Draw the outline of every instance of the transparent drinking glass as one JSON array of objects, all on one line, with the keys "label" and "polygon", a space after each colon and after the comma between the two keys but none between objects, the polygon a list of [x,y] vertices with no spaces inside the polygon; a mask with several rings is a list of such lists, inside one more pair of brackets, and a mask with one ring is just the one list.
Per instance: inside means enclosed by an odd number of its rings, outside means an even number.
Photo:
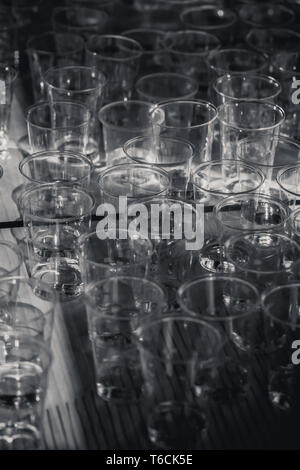
[{"label": "transparent drinking glass", "polygon": [[79,153],[64,151],[49,150],[49,151],[38,152],[31,155],[22,160],[19,165],[19,170],[23,178],[23,183],[14,190],[14,201],[19,208],[21,194],[30,188],[39,184],[54,183],[64,183],[82,187],[90,191],[91,176],[93,169],[93,165],[89,158]]},{"label": "transparent drinking glass", "polygon": [[160,137],[178,138],[186,140],[194,146],[194,156],[192,165],[193,169],[201,163],[212,159],[212,147],[214,136],[214,127],[217,117],[217,111],[214,105],[205,100],[171,100],[159,104],[154,107],[152,113],[154,138],[159,142]]},{"label": "transparent drinking glass", "polygon": [[220,151],[222,159],[228,159],[235,158],[238,142],[243,139],[248,138],[255,138],[260,139],[264,138],[271,146],[273,139],[279,136],[281,126],[285,118],[285,112],[280,106],[267,102],[262,102],[254,100],[245,101],[241,100],[235,102],[231,102],[223,104],[218,107],[218,118],[220,129]]},{"label": "transparent drinking glass", "polygon": [[273,69],[273,74],[277,76],[282,86],[282,92],[280,96],[280,104],[284,109],[286,113],[286,118],[281,130],[282,133],[288,137],[297,139],[299,142],[299,121],[300,117],[299,112],[299,103],[298,92],[300,76],[300,52],[285,51],[283,52],[274,53],[271,60],[271,66]]},{"label": "transparent drinking glass", "polygon": [[26,51],[28,55],[32,82],[33,94],[35,102],[45,100],[47,98],[43,74],[51,67],[79,64],[82,61],[84,48],[84,41],[79,35],[70,33],[56,33],[48,32],[40,35],[31,37],[28,41]]},{"label": "transparent drinking glass", "polygon": [[96,387],[98,395],[105,400],[120,402],[136,401],[140,399],[142,394],[143,383],[139,355],[135,338],[137,328],[143,324],[148,324],[149,319],[160,317],[165,303],[163,290],[156,284],[149,280],[127,276],[117,276],[93,282],[87,286],[85,294],[89,333],[92,344],[96,381]]},{"label": "transparent drinking glass", "polygon": [[237,16],[236,13],[228,8],[223,8],[216,5],[206,5],[208,4],[197,7],[185,9],[180,15],[180,19],[185,28],[192,30],[202,30],[214,34],[220,39],[223,44],[229,44],[233,42],[235,34],[235,28],[237,20]]},{"label": "transparent drinking glass", "polygon": [[241,22],[244,25],[248,28],[259,28],[263,29],[274,28],[283,28],[289,25],[294,22],[295,18],[295,14],[292,9],[284,5],[277,4],[272,2],[262,2],[259,4],[247,4],[243,6],[239,9],[238,15]]},{"label": "transparent drinking glass", "polygon": [[138,97],[140,100],[144,100],[153,103],[175,99],[187,100],[195,98],[198,90],[198,85],[197,81],[190,77],[181,74],[164,72],[162,73],[155,73],[143,76],[138,79],[135,86]]},{"label": "transparent drinking glass", "polygon": [[[172,10],[176,12],[177,14],[181,12],[185,9],[200,5],[202,2],[202,0],[158,0],[156,4],[161,5],[168,9],[172,11]],[[209,0],[207,0],[207,3],[209,3]]]},{"label": "transparent drinking glass", "polygon": [[126,99],[131,99],[134,84],[139,72],[140,63],[143,52],[142,46],[136,41],[128,37],[117,35],[102,35],[98,34],[90,37],[86,43],[86,65],[97,68],[101,71],[105,73],[108,79],[108,84],[105,95],[105,103]]},{"label": "transparent drinking glass", "polygon": [[143,49],[142,56],[140,62],[140,70],[142,74],[147,74],[160,71],[164,68],[164,64],[166,57],[166,53],[164,45],[165,32],[157,29],[145,28],[136,28],[128,30],[122,32],[122,36],[125,36],[137,42],[141,45]]},{"label": "transparent drinking glass", "polygon": [[168,172],[171,181],[169,193],[170,197],[178,197],[184,199],[188,198],[191,165],[194,154],[193,146],[187,141],[181,139],[167,138],[161,137],[157,145],[151,137],[136,137],[124,143],[124,153],[132,160],[137,163],[148,164],[158,166]]},{"label": "transparent drinking glass", "polygon": [[207,389],[212,386],[216,360],[222,344],[221,336],[214,327],[198,319],[182,314],[177,315],[165,313],[162,317],[141,325],[136,332],[144,383],[144,401],[146,412],[146,421],[149,439],[156,447],[164,449],[199,449],[204,444],[210,424],[210,409],[207,397]]},{"label": "transparent drinking glass", "polygon": [[220,237],[224,242],[232,235],[248,232],[265,232],[278,234],[285,233],[287,220],[290,214],[290,209],[285,203],[257,192],[246,195],[228,197],[219,202],[214,208],[214,212],[218,223]]},{"label": "transparent drinking glass", "polygon": [[263,349],[265,340],[262,329],[263,321],[259,305],[260,298],[259,293],[254,285],[234,275],[220,275],[213,275],[201,276],[185,283],[178,289],[177,298],[180,307],[185,314],[195,317],[212,325],[219,331],[224,343],[220,356],[213,386],[210,392],[216,402],[229,404],[233,407],[240,400],[248,396],[253,373],[255,355]]},{"label": "transparent drinking glass", "polygon": [[23,261],[23,257],[21,249],[16,245],[8,241],[1,240],[0,243],[0,260],[1,258],[0,267],[0,277],[15,276],[19,275],[20,271]]},{"label": "transparent drinking glass", "polygon": [[84,104],[67,101],[57,101],[50,104],[49,102],[38,103],[28,108],[26,120],[29,142],[32,153],[48,150],[70,150],[84,154],[87,152],[89,125],[91,114],[87,107]]},{"label": "transparent drinking glass", "polygon": [[276,102],[282,90],[279,82],[272,77],[261,74],[230,73],[218,78],[213,85],[214,96],[216,96],[216,104],[219,105],[226,103],[242,100],[250,101],[252,100],[264,102]]},{"label": "transparent drinking glass", "polygon": [[299,366],[293,361],[294,351],[299,346],[299,298],[300,286],[298,280],[284,285],[280,285],[265,291],[262,296],[262,306],[265,316],[265,330],[268,343],[268,389],[270,402],[280,414],[295,413],[299,408],[299,379]]},{"label": "transparent drinking glass", "polygon": [[[103,144],[104,148],[103,165],[110,166],[124,163],[128,160],[123,150],[125,142],[139,135],[149,136],[153,136],[153,119],[152,117],[153,105],[145,101],[132,100],[122,101],[113,102],[102,107],[98,114],[98,118],[102,126],[103,136]],[[163,121],[163,112],[159,110],[156,113],[156,120]]]},{"label": "transparent drinking glass", "polygon": [[42,421],[46,391],[47,391],[48,374],[52,359],[50,351],[43,341],[38,340],[27,334],[21,333],[17,330],[6,331],[0,328],[0,334],[2,357],[0,368],[0,450],[36,450],[42,448]]},{"label": "transparent drinking glass", "polygon": [[116,8],[118,5],[118,0],[64,0],[64,3],[69,7],[79,6],[80,7],[85,7],[95,9],[99,9],[106,12],[110,15],[114,13]]},{"label": "transparent drinking glass", "polygon": [[55,183],[53,182],[68,183],[89,189],[91,174],[93,167],[90,159],[78,153],[66,151],[54,151],[46,151],[35,153],[20,162],[19,167],[20,172],[28,185],[32,184]]},{"label": "transparent drinking glass", "polygon": [[41,280],[50,286],[58,292],[61,300],[69,300],[81,294],[84,288],[79,266],[79,259],[77,247],[78,238],[90,229],[91,215],[94,205],[94,200],[90,194],[78,187],[57,183],[39,185],[24,192],[20,199],[20,210],[26,230],[26,239],[28,264],[31,277]]},{"label": "transparent drinking glass", "polygon": [[161,195],[166,195],[168,191],[170,183],[170,179],[168,174],[164,169],[149,165],[143,164],[120,164],[106,169],[100,173],[98,182],[102,198],[102,202],[112,205],[117,211],[122,212],[122,208],[120,208],[120,197],[125,198],[129,205],[131,202],[142,202],[147,199]]},{"label": "transparent drinking glass", "polygon": [[234,268],[236,275],[245,279],[254,284],[260,292],[272,287],[288,282],[292,277],[293,268],[300,260],[300,247],[296,241],[283,234],[270,233],[266,232],[248,232],[234,235],[227,240],[224,247],[226,261],[231,264]]},{"label": "transparent drinking glass", "polygon": [[204,244],[200,252],[196,257],[194,266],[191,266],[191,274],[203,274],[203,272],[211,272],[230,271],[231,267],[223,258],[223,246],[220,240],[220,233],[217,221],[213,210],[217,204],[225,198],[231,196],[246,195],[255,191],[259,191],[264,181],[264,175],[259,169],[247,164],[234,160],[222,160],[209,162],[202,164],[195,169],[191,176],[194,192],[194,198],[197,203],[203,205],[204,217]]},{"label": "transparent drinking glass", "polygon": [[252,28],[246,36],[245,41],[248,47],[254,50],[268,55],[272,55],[279,52],[295,52],[299,51],[300,43],[300,34],[292,30],[285,28]]},{"label": "transparent drinking glass", "polygon": [[185,31],[168,32],[163,41],[163,47],[165,51],[167,63],[167,67],[173,72],[182,73],[197,80],[199,85],[199,88],[197,97],[201,97],[203,99],[207,98],[207,94],[209,81],[208,74],[208,69],[206,59],[211,52],[218,50],[221,46],[220,40],[214,35],[204,31],[185,30]]},{"label": "transparent drinking glass", "polygon": [[218,77],[221,77],[227,74],[236,73],[243,73],[244,75],[261,73],[268,70],[268,56],[260,52],[252,51],[246,48],[224,48],[219,50],[213,51],[207,57],[207,61],[209,84],[210,84],[209,89],[210,98],[215,102],[216,98],[214,94],[213,86]]}]

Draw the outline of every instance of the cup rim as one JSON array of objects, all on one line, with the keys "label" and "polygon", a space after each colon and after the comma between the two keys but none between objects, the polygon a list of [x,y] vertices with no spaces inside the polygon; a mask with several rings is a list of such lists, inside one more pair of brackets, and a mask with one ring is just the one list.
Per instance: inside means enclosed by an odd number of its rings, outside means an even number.
[{"label": "cup rim", "polygon": [[[155,197],[160,195],[169,188],[170,184],[170,178],[168,172],[161,168],[157,166],[153,165],[137,163],[133,163],[128,166],[128,163],[124,163],[105,168],[99,175],[97,182],[100,189],[105,194],[111,197],[116,198],[120,195],[116,195],[109,192],[101,186],[101,180],[108,174],[116,170],[120,170],[124,169],[125,171],[131,169],[136,169],[140,168],[142,170],[150,170],[159,174],[165,178],[168,183],[168,185],[159,191],[159,193],[151,195],[147,195],[139,197],[138,200],[142,200],[149,199],[149,197]],[[128,200],[136,200],[136,197],[130,196],[126,196]]]},{"label": "cup rim", "polygon": [[[48,184],[48,182],[40,179],[38,180],[34,179],[29,176],[25,174],[23,168],[29,165],[31,161],[36,160],[40,158],[43,159],[47,159],[53,157],[65,156],[69,157],[74,158],[82,162],[89,167],[89,175],[83,176],[75,181],[69,181],[73,184],[77,184],[83,181],[90,175],[93,170],[94,166],[92,162],[89,158],[82,154],[70,151],[65,150],[59,151],[61,150],[43,150],[45,151],[37,152],[31,154],[22,160],[19,164],[19,170],[22,176],[33,183]],[[59,182],[64,181],[67,183],[67,180],[58,180]]]},{"label": "cup rim", "polygon": [[[56,100],[52,103],[45,101],[36,103],[27,108],[27,114],[25,119],[28,126],[44,130],[54,131],[58,129],[62,130],[66,129],[75,128],[79,128],[85,126],[90,122],[91,114],[89,110],[84,104],[77,102],[65,100]],[[43,126],[30,122],[30,116],[32,112],[41,107],[45,108],[48,107],[51,113],[51,107],[57,105],[61,105],[66,105],[79,108],[85,112],[87,116],[83,122],[74,126],[55,127],[55,128]]]},{"label": "cup rim", "polygon": [[[120,62],[125,62],[140,58],[144,51],[142,45],[135,40],[125,36],[114,34],[94,34],[89,36],[88,40],[86,41],[85,48],[86,52],[93,56],[98,57],[97,56],[101,58],[101,60],[119,63]],[[132,53],[129,57],[121,58],[113,57],[104,55],[100,53],[91,51],[89,48],[94,41],[99,38],[102,39],[111,39],[126,42],[136,47],[136,51],[127,51]]]},{"label": "cup rim", "polygon": [[[285,273],[292,271],[294,265],[300,261],[300,245],[295,241],[288,236],[284,234],[261,231],[257,232],[247,232],[236,234],[231,236],[225,241],[224,245],[226,258],[228,262],[232,264],[241,271],[245,273],[249,273],[263,275],[277,274],[281,272]],[[256,236],[254,235],[263,236],[276,237],[280,239],[289,243],[291,247],[295,248],[298,252],[299,258],[298,260],[292,263],[292,267],[287,269],[273,270],[270,271],[266,270],[258,270],[244,266],[240,264],[233,260],[231,253],[232,253],[232,246],[236,241],[245,239],[249,236]]]},{"label": "cup rim", "polygon": [[[43,76],[45,82],[47,86],[51,89],[59,91],[70,91],[73,95],[79,94],[83,94],[92,92],[96,90],[99,90],[107,86],[108,80],[107,74],[100,70],[95,67],[84,65],[67,65],[63,66],[57,66],[51,67],[47,69]],[[50,72],[63,71],[69,71],[67,70],[78,71],[82,71],[91,72],[95,71],[97,74],[97,78],[103,78],[103,83],[99,83],[99,84],[93,87],[89,87],[81,90],[77,90],[60,87],[56,86],[49,82],[49,78]],[[58,99],[54,101],[59,101]]]},{"label": "cup rim", "polygon": [[[35,344],[47,357],[47,362],[46,366],[42,365],[42,375],[47,375],[51,366],[53,362],[53,354],[50,347],[46,343],[46,342],[32,336],[22,331],[18,330],[18,326],[10,330],[7,330],[0,325],[0,335],[8,337],[20,338],[22,340],[30,342],[30,344]],[[30,327],[28,330],[32,330]],[[22,360],[18,362],[24,362]]]},{"label": "cup rim", "polygon": [[226,13],[229,17],[225,23],[217,25],[205,25],[201,24],[199,28],[200,29],[205,31],[218,30],[226,29],[235,24],[238,18],[237,14],[229,8],[225,7],[219,7],[216,5],[210,4],[206,4],[208,5],[203,5],[185,9],[181,12],[180,17],[180,21],[188,26],[192,28],[198,28],[194,24],[187,21],[186,16],[191,13],[192,15],[196,12],[202,12],[206,10],[212,10],[219,11],[221,10]]},{"label": "cup rim", "polygon": [[[225,274],[208,274],[206,275],[199,276],[189,281],[184,282],[179,288],[177,292],[176,298],[178,303],[182,309],[187,314],[200,319],[214,324],[223,321],[228,322],[239,319],[243,319],[252,315],[258,310],[260,303],[260,295],[258,289],[251,283],[237,276],[229,276]],[[214,281],[231,283],[232,284],[248,287],[250,292],[251,290],[254,294],[257,300],[253,303],[253,307],[247,312],[241,314],[235,315],[229,315],[225,317],[216,317],[204,315],[193,311],[185,306],[182,297],[183,293],[192,287],[196,286],[200,284],[209,282],[212,285]]]},{"label": "cup rim", "polygon": [[258,174],[261,179],[260,184],[254,188],[246,191],[239,191],[233,195],[236,196],[246,194],[250,194],[256,191],[261,187],[265,180],[265,176],[260,169],[245,162],[240,160],[223,159],[221,160],[212,161],[208,162],[205,162],[197,166],[195,170],[191,173],[192,184],[202,191],[209,194],[220,195],[229,195],[221,191],[215,190],[204,189],[195,182],[195,178],[198,170],[206,167],[213,166],[219,166],[226,164],[232,167],[233,163],[236,165],[242,166],[246,169],[250,169],[254,173]]},{"label": "cup rim", "polygon": [[[286,115],[284,110],[280,106],[267,101],[263,102],[256,100],[242,100],[244,99],[233,102],[230,102],[222,104],[217,108],[218,114],[218,119],[220,123],[228,128],[250,132],[261,132],[275,129],[281,126],[285,119]],[[281,116],[277,123],[270,126],[267,126],[255,128],[242,127],[234,124],[228,123],[227,121],[220,117],[220,112],[224,109],[229,107],[233,107],[237,108],[238,106],[243,104],[247,106],[247,105],[254,104],[258,106],[262,106],[266,108],[272,109],[277,112],[277,114]]]},{"label": "cup rim", "polygon": [[300,285],[299,281],[290,281],[286,283],[275,287],[273,287],[268,289],[263,292],[261,298],[261,303],[262,309],[265,315],[269,318],[270,318],[277,323],[298,329],[300,326],[300,324],[297,325],[297,323],[294,325],[290,322],[277,318],[275,315],[270,312],[268,307],[267,307],[266,303],[270,296],[279,291],[282,291],[286,289],[291,290],[289,289],[295,288],[299,289]]},{"label": "cup rim", "polygon": [[[154,100],[160,102],[163,98],[159,96],[155,97],[141,89],[141,84],[158,79],[168,78],[171,80],[175,80],[181,84],[185,82],[192,85],[192,89],[188,92],[181,96],[176,98],[182,100],[192,98],[196,95],[199,87],[198,81],[191,77],[179,73],[169,72],[159,72],[157,73],[153,73],[144,75],[139,78],[136,82],[135,87],[137,92],[141,95],[143,99],[149,99],[154,98]],[[169,87],[172,88],[172,86]]]},{"label": "cup rim", "polygon": [[169,129],[195,129],[211,125],[217,118],[217,108],[211,103],[209,101],[192,99],[186,100],[177,99],[168,100],[162,101],[154,105],[151,113],[152,117],[159,110],[164,111],[163,107],[170,105],[179,104],[183,104],[200,105],[206,108],[211,110],[215,115],[204,123],[187,126],[170,126],[163,123],[165,122],[156,122],[155,120],[155,125]]},{"label": "cup rim", "polygon": [[[131,266],[137,266],[145,262],[150,259],[153,253],[153,247],[152,243],[150,239],[145,239],[141,236],[135,239],[129,237],[123,241],[132,240],[141,240],[147,243],[149,251],[149,253],[141,258],[140,260],[129,264]],[[86,242],[94,237],[97,237],[99,241],[105,243],[107,239],[103,240],[99,239],[97,234],[97,230],[83,235],[78,239],[78,245],[79,249],[84,246]],[[90,265],[98,267],[102,267],[106,269],[110,266],[104,262],[98,262],[89,259],[85,256],[84,260]],[[125,229],[118,229],[118,234],[120,232],[129,234],[129,231]],[[133,276],[120,275],[122,276],[109,276],[109,278],[114,277],[131,277]],[[124,268],[124,266],[120,266],[120,269]],[[142,277],[138,279],[143,279]]]},{"label": "cup rim", "polygon": [[276,92],[274,89],[273,93],[266,97],[259,98],[255,98],[256,101],[262,101],[262,102],[276,98],[282,91],[282,87],[278,80],[269,75],[254,73],[233,72],[229,72],[216,79],[213,84],[213,88],[215,92],[223,98],[233,101],[237,101],[242,100],[247,101],[251,101],[254,99],[245,97],[241,98],[229,95],[218,89],[218,85],[222,84],[225,79],[237,78],[246,79],[245,80],[251,79],[260,80],[273,85],[277,87]]},{"label": "cup rim", "polygon": [[[59,224],[68,223],[78,220],[78,218],[83,217],[91,216],[93,210],[95,206],[95,198],[87,191],[77,186],[70,184],[57,183],[53,182],[55,183],[50,183],[38,185],[30,188],[23,193],[20,197],[20,207],[23,220],[26,216],[30,221],[42,221],[47,223],[51,223],[55,222]],[[81,214],[68,217],[60,218],[52,218],[31,214],[30,210],[24,207],[24,199],[33,193],[43,190],[50,189],[55,187],[62,189],[72,189],[72,190],[82,194],[88,198],[90,202],[90,208],[85,211]]]}]

